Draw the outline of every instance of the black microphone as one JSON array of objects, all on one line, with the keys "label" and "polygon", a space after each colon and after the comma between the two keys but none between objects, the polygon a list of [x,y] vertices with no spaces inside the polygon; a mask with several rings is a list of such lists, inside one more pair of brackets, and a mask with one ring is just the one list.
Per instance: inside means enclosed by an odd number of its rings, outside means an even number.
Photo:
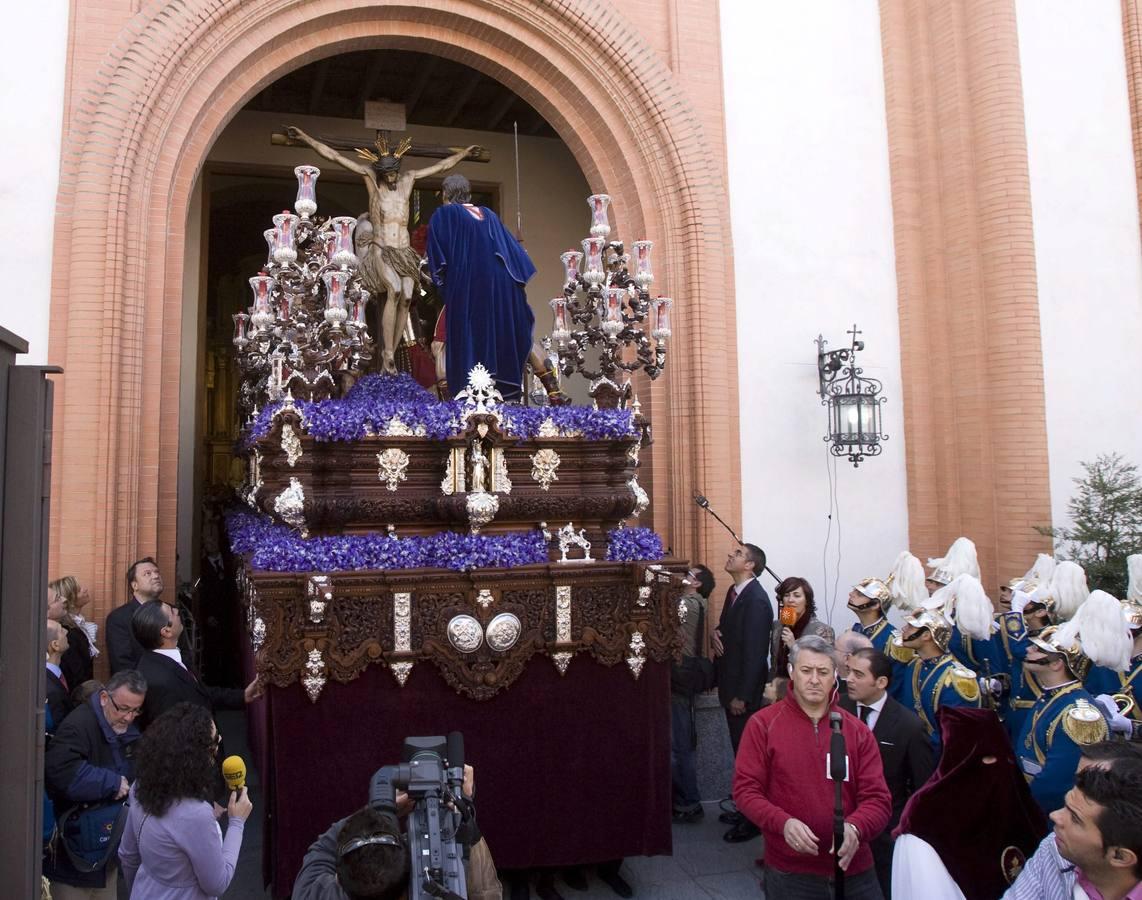
[{"label": "black microphone", "polygon": [[834,869],[834,897],[843,900],[844,896],[844,873],[840,866],[840,849],[844,841],[843,782],[848,778],[848,766],[844,736],[842,731],[843,719],[841,712],[833,711],[829,715],[831,733],[829,759],[829,778],[834,781],[833,851],[835,856]]},{"label": "black microphone", "polygon": [[699,492],[694,491],[692,496],[695,503],[700,507],[704,509],[709,509],[709,502],[707,498]]}]

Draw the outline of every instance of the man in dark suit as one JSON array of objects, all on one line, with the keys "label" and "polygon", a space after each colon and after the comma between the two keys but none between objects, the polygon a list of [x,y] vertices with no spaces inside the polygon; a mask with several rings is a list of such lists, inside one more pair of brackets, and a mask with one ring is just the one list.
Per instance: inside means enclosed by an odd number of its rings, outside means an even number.
[{"label": "man in dark suit", "polygon": [[111,674],[126,669],[135,669],[143,651],[133,636],[131,624],[133,615],[143,604],[160,596],[163,590],[163,580],[157,565],[152,557],[145,557],[131,565],[127,571],[126,580],[129,598],[126,603],[110,612],[106,620],[105,637]]},{"label": "man in dark suit", "polygon": [[878,744],[884,768],[884,776],[892,797],[893,812],[888,827],[871,843],[878,879],[885,897],[890,898],[893,845],[892,830],[896,827],[908,798],[927,781],[934,769],[936,762],[932,745],[917,715],[886,694],[892,674],[892,662],[882,653],[872,648],[858,649],[849,656],[848,696],[840,701],[842,707],[861,718],[871,729]]},{"label": "man in dark suit", "polygon": [[[750,717],[762,707],[764,687],[768,678],[768,656],[774,613],[767,593],[755,576],[766,567],[765,551],[753,544],[742,544],[731,551],[724,569],[733,578],[734,584],[729,590],[722,608],[718,626],[711,639],[717,672],[719,700],[726,710],[728,729],[735,756],[746,724]],[[731,814],[733,827],[725,835],[726,841],[735,842],[747,840],[760,833],[754,824],[739,815]]]},{"label": "man in dark suit", "polygon": [[57,621],[46,619],[46,686],[47,704],[52,720],[50,731],[54,732],[73,708],[68,685],[61,669],[61,659],[69,647],[67,630]]},{"label": "man in dark suit", "polygon": [[178,647],[178,640],[183,630],[179,609],[157,599],[144,604],[135,612],[132,623],[134,637],[143,649],[137,668],[147,681],[148,687],[139,729],[144,730],[158,716],[180,702],[189,702],[203,707],[212,713],[219,709],[239,709],[261,695],[261,687],[257,678],[244,689],[212,687],[203,683],[187,666]]}]

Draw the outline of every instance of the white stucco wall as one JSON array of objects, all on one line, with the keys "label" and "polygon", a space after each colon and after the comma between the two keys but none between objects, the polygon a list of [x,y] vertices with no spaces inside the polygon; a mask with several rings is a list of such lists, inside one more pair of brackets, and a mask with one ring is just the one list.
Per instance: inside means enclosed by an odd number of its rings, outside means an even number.
[{"label": "white stucco wall", "polygon": [[[786,0],[726,0],[721,5],[732,224],[735,260],[741,406],[744,538],[765,547],[775,573],[807,577],[816,590],[818,610],[841,628],[854,621],[844,604],[851,583],[867,575],[885,576],[908,537],[897,299],[879,15],[875,3],[791,3]],[[829,544],[830,472],[835,464],[825,445],[826,412],[818,400],[815,337],[822,331],[832,350],[844,345],[855,321],[868,348],[859,358],[867,374],[884,382],[885,453],[854,468],[844,458],[836,463],[836,498]],[[724,561],[707,561],[717,570]]]},{"label": "white stucco wall", "polygon": [[1079,5],[1063,0],[1018,0],[1016,7],[1021,58],[1043,348],[1052,513],[1056,525],[1064,524],[1074,477],[1082,475],[1080,463],[1107,452],[1117,452],[1142,465],[1142,417],[1137,393],[1142,382],[1142,255],[1120,5],[1118,0],[1090,0]]},{"label": "white stucco wall", "polygon": [[5,138],[0,141],[0,207],[8,223],[19,225],[8,239],[0,243],[0,268],[18,278],[19,288],[0,292],[0,324],[29,342],[29,353],[17,359],[22,363],[42,364],[47,361],[47,351],[52,255],[52,236],[59,171],[69,7],[65,1],[40,4],[4,4],[5,50],[0,56],[0,119],[7,124]]}]

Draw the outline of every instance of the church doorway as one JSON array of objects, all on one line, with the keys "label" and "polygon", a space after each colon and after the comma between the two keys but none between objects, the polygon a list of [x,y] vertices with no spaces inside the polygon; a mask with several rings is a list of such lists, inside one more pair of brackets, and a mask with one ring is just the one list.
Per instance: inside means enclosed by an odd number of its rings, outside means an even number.
[{"label": "church doorway", "polygon": [[[238,380],[232,343],[234,315],[250,307],[249,279],[265,264],[267,249],[263,233],[274,213],[292,209],[297,183],[292,169],[299,164],[317,165],[321,171],[317,184],[318,216],[356,216],[367,209],[367,195],[360,176],[323,159],[307,147],[288,144],[286,126],[295,125],[316,138],[349,147],[371,148],[380,134],[395,142],[408,135],[414,148],[402,158],[402,170],[424,168],[453,148],[480,145],[480,161],[466,161],[455,168],[472,182],[475,203],[493,209],[524,244],[539,271],[528,285],[528,299],[535,315],[537,341],[551,329],[549,299],[562,291],[560,253],[579,244],[589,225],[588,182],[569,149],[543,117],[517,94],[487,75],[458,62],[416,51],[375,49],[330,56],[290,72],[256,93],[227,125],[210,150],[191,201],[186,242],[184,310],[194,310],[192,322],[184,316],[180,407],[194,413],[180,418],[178,522],[178,578],[184,584],[202,579],[197,601],[204,662],[233,655],[227,635],[237,630],[221,611],[233,603],[212,575],[219,567],[218,515],[246,474],[234,460],[233,448],[242,428],[236,401]],[[423,255],[428,221],[441,202],[442,173],[418,181],[411,196],[408,226],[412,246]],[[394,114],[405,119],[404,130],[378,132],[374,116]],[[425,296],[421,315],[430,329],[435,318],[432,297]],[[224,666],[212,675],[234,683],[239,675]]]}]

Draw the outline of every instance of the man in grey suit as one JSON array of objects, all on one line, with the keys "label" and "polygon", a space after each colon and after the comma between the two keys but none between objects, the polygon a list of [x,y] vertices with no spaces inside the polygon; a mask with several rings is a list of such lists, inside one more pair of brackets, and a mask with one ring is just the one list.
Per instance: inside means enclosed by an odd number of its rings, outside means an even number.
[{"label": "man in grey suit", "polygon": [[887,694],[892,672],[892,664],[884,654],[872,648],[858,649],[849,656],[848,696],[840,700],[841,706],[861,719],[872,730],[881,754],[885,779],[892,797],[892,816],[886,829],[871,842],[878,879],[885,897],[890,898],[893,843],[892,830],[896,827],[908,798],[926,782],[934,769],[936,763],[932,746],[917,715]]},{"label": "man in grey suit", "polygon": [[[746,724],[750,717],[762,707],[764,687],[768,679],[768,657],[774,614],[768,595],[755,576],[766,568],[765,552],[754,544],[743,544],[734,548],[727,559],[725,570],[734,580],[722,608],[718,626],[711,639],[717,673],[719,701],[725,707],[730,738],[735,755]],[[747,840],[760,833],[752,823],[736,814],[730,814],[733,826],[725,835],[726,841],[735,842]]]}]

